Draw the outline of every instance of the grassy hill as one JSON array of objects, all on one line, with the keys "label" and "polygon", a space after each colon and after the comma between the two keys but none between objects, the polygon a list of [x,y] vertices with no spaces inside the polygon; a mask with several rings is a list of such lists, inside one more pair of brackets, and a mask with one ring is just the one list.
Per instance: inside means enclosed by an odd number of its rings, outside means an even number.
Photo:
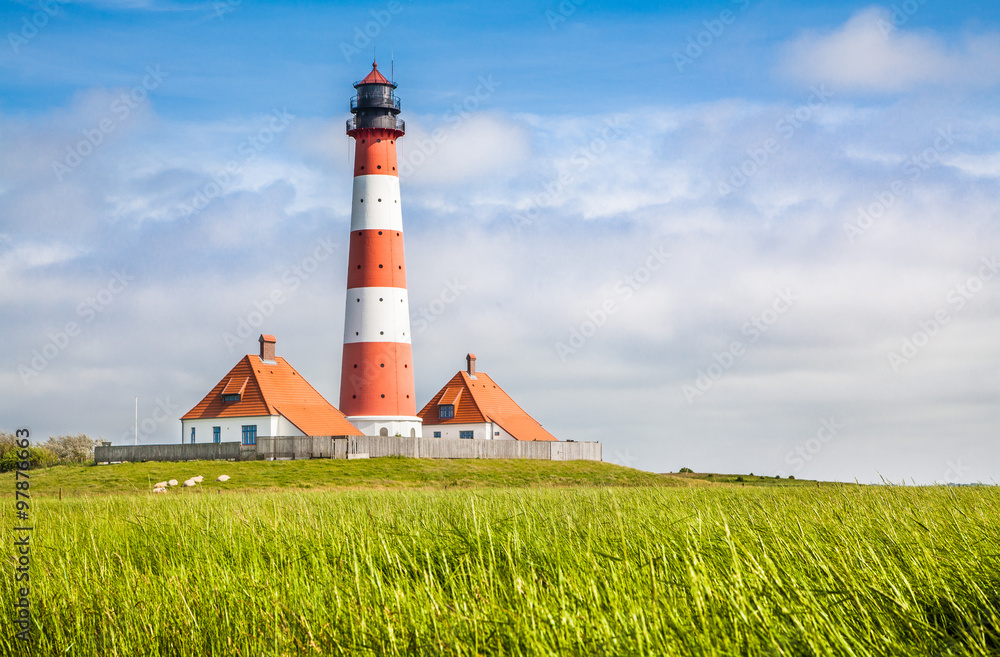
[{"label": "grassy hill", "polygon": [[[171,488],[169,494],[199,494],[235,491],[290,489],[335,490],[354,488],[381,489],[518,488],[529,487],[620,486],[688,487],[693,486],[817,486],[817,481],[780,479],[750,475],[708,473],[656,474],[608,463],[583,461],[561,462],[526,460],[471,460],[381,458],[345,461],[324,459],[264,462],[195,461],[174,463],[156,462],[104,465],[66,465],[30,471],[32,496],[58,496],[61,488],[63,497],[98,495],[149,493],[156,482],[172,479],[180,481],[202,474],[204,482],[193,489]],[[13,488],[13,473],[2,473],[0,477],[0,487]],[[223,484],[214,480],[222,473],[232,478]]]},{"label": "grassy hill", "polygon": [[[203,483],[192,489],[172,488],[168,495],[196,494],[273,489],[310,489],[321,490],[355,488],[381,489],[418,488],[442,489],[487,487],[498,488],[589,486],[685,486],[702,484],[699,480],[644,472],[606,463],[584,461],[562,462],[523,460],[446,460],[381,458],[346,461],[325,459],[264,462],[195,461],[174,463],[156,462],[103,465],[58,466],[30,472],[32,496],[57,496],[61,488],[63,496],[149,493],[156,482],[172,479],[180,481],[199,475],[206,477]],[[0,486],[13,490],[13,473],[0,474]],[[232,478],[224,483],[214,481],[222,473]]]}]

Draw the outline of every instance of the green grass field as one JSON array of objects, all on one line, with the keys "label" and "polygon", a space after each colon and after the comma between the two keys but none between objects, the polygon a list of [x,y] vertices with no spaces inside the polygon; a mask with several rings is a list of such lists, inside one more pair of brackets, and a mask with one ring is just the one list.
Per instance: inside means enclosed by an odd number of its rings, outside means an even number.
[{"label": "green grass field", "polygon": [[[992,655],[1000,653],[1000,496],[994,488],[967,489],[840,486],[648,486],[651,475],[600,464],[507,463],[455,462],[435,464],[439,476],[398,458],[361,463],[374,488],[356,490],[335,489],[361,472],[353,460],[328,471],[345,478],[328,490],[191,490],[154,497],[139,485],[157,464],[89,468],[90,477],[117,476],[140,493],[35,498],[31,581],[36,655],[552,654],[785,655]],[[218,465],[266,488],[306,471],[318,462]],[[39,489],[89,490],[87,468],[69,469],[56,481],[37,480]],[[0,615],[0,654],[28,654],[16,644],[10,610]],[[0,605],[13,609],[13,565],[4,569]],[[493,469],[509,477],[503,487],[479,485]],[[562,485],[538,487],[550,467]],[[4,522],[3,542],[12,546],[11,522]],[[392,481],[401,489],[379,490]]]}]

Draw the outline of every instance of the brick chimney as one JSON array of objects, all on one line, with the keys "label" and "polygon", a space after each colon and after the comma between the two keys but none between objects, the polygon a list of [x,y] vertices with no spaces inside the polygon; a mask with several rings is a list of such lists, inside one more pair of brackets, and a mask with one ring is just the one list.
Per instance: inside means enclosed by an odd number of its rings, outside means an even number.
[{"label": "brick chimney", "polygon": [[476,355],[471,353],[467,354],[467,371],[470,377],[476,380]]},{"label": "brick chimney", "polygon": [[259,337],[260,349],[260,356],[261,360],[267,363],[275,363],[275,348],[276,340],[275,336],[267,334],[263,334]]}]

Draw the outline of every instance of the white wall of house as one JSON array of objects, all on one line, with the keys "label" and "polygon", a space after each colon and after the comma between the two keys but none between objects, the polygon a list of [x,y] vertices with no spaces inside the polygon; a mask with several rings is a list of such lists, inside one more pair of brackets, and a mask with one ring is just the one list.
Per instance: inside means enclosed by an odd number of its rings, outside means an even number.
[{"label": "white wall of house", "polygon": [[[460,431],[473,431],[473,438],[480,440],[514,440],[513,436],[501,428],[497,423],[488,423],[450,424],[431,425],[426,423],[423,428],[423,437],[428,438],[436,437],[445,438],[461,438]],[[435,432],[440,432],[441,436],[435,436]]]},{"label": "white wall of house", "polygon": [[191,428],[195,428],[195,443],[213,443],[213,427],[221,427],[221,442],[242,442],[242,426],[247,425],[255,425],[257,429],[257,436],[301,436],[306,435],[282,415],[260,416],[182,420],[182,442],[186,444],[190,443]]}]

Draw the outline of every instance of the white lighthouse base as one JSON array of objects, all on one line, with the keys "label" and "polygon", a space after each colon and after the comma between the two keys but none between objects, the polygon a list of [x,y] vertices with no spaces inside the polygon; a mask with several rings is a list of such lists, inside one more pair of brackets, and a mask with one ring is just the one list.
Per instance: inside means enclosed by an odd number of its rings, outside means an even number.
[{"label": "white lighthouse base", "polygon": [[418,417],[397,416],[393,417],[371,416],[353,416],[346,419],[366,436],[389,436],[422,437],[422,420]]}]

